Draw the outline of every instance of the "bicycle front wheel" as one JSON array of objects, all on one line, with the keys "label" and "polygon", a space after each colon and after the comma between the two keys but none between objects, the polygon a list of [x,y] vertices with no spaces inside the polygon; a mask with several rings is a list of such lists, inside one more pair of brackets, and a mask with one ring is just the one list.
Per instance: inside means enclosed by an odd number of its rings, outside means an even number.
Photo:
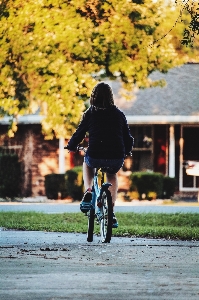
[{"label": "bicycle front wheel", "polygon": [[102,195],[101,204],[102,202],[101,210],[100,227],[101,241],[104,243],[110,243],[111,238],[112,234],[112,226],[113,214],[113,210],[112,199],[111,194],[109,190],[105,190]]}]

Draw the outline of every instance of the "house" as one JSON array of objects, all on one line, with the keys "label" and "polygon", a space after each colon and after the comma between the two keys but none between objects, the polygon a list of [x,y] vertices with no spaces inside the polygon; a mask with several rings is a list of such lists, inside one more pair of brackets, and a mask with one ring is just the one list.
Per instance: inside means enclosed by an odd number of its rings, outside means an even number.
[{"label": "house", "polygon": [[[187,175],[185,167],[186,160],[199,161],[199,64],[194,64],[190,63],[170,70],[165,74],[155,72],[150,76],[152,80],[162,79],[166,79],[166,86],[162,88],[161,87],[149,88],[138,91],[135,98],[127,102],[116,96],[116,103],[120,109],[124,110],[131,132],[135,139],[135,144],[132,159],[128,159],[124,168],[131,171],[148,170],[159,172],[177,179],[180,192],[197,192],[199,188],[199,177]],[[117,84],[113,81],[112,87],[115,94],[118,95],[118,89]]]},{"label": "house", "polygon": [[[9,121],[7,117],[0,120],[0,153],[15,153],[18,155],[22,168],[22,182],[21,186],[22,196],[26,197],[33,196],[41,196],[45,195],[44,176],[50,173],[65,173],[65,168],[71,168],[68,165],[69,160],[68,153],[64,154],[64,147],[63,140],[54,139],[52,140],[45,140],[41,130],[41,116],[37,115],[26,115],[28,116],[23,116],[18,119],[18,129],[13,138],[9,138],[6,134]],[[65,161],[60,161],[64,157]]]},{"label": "house", "polygon": [[[152,80],[161,79],[166,79],[166,86],[162,88],[160,87],[149,88],[137,91],[134,98],[132,94],[131,100],[127,101],[119,95],[119,85],[117,81],[109,81],[114,93],[116,105],[125,113],[131,132],[135,139],[135,144],[132,157],[128,157],[125,161],[122,172],[122,175],[130,173],[126,171],[133,171],[148,170],[161,173],[177,179],[179,192],[184,193],[196,193],[199,188],[199,177],[187,175],[185,167],[186,160],[195,161],[199,161],[199,64],[187,64],[170,70],[165,74],[155,72],[150,76]],[[41,132],[41,117],[37,115],[20,116],[18,123],[18,130],[14,137],[9,139],[5,135],[8,122],[7,118],[0,119],[0,145],[1,151],[9,151],[17,153],[22,163],[23,171],[23,175],[22,192],[23,196],[36,196],[45,194],[44,181],[44,175],[51,173],[62,173],[74,166],[82,164],[83,158],[82,154],[70,154],[63,149],[65,143],[64,139],[45,140]],[[126,176],[121,176],[120,181]]]}]

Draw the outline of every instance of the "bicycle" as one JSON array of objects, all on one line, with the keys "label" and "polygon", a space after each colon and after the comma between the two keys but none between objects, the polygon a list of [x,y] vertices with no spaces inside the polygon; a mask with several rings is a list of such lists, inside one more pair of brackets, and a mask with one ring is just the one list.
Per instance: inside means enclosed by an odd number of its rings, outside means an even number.
[{"label": "bicycle", "polygon": [[[107,189],[112,185],[109,183],[104,181],[105,173],[108,168],[96,168],[93,181],[92,192],[92,198],[91,202],[85,204],[84,206],[85,214],[88,218],[87,241],[92,243],[93,239],[94,229],[94,225],[95,219],[100,226],[100,230],[101,240],[102,243],[110,243],[112,234],[113,212],[112,197],[110,191]],[[83,147],[78,147],[78,151],[84,151],[85,154],[87,150]],[[101,172],[101,183],[100,186],[98,180],[99,178],[99,172]]]},{"label": "bicycle", "polygon": [[[92,198],[91,202],[87,204],[88,212],[84,214],[88,217],[88,222],[87,239],[88,243],[93,241],[94,224],[95,219],[100,226],[100,230],[101,240],[102,243],[110,243],[111,238],[112,234],[113,212],[112,197],[110,191],[107,189],[112,185],[109,183],[104,181],[105,173],[107,170],[107,168],[96,168],[93,181],[92,192]],[[101,185],[99,185],[99,172],[101,172]],[[86,152],[85,148],[79,146],[79,150]]]}]

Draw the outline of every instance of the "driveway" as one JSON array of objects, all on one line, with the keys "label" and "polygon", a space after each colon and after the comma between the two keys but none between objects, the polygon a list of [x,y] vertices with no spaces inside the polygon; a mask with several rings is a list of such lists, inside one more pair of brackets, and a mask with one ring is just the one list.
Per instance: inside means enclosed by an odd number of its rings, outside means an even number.
[{"label": "driveway", "polygon": [[95,235],[93,243],[86,243],[86,235],[81,234],[11,231],[0,231],[0,273],[0,300],[7,300],[51,300],[71,299],[76,300],[101,300],[105,299],[116,300],[168,300],[199,300],[199,241],[173,241],[136,238],[119,238],[113,237],[110,244],[99,244],[99,237]]}]

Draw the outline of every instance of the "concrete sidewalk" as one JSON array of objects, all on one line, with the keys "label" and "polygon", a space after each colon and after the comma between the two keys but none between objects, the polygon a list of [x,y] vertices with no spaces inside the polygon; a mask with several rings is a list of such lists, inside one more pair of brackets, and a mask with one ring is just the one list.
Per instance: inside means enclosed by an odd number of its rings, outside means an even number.
[{"label": "concrete sidewalk", "polygon": [[113,237],[110,244],[99,244],[99,237],[95,235],[93,243],[86,243],[86,234],[57,233],[17,231],[6,231],[0,230],[0,273],[0,300],[7,300],[46,300],[50,299],[99,300],[107,299],[116,300],[169,300],[194,300],[199,299],[199,241],[176,241],[156,239],[128,238],[119,238]]}]

